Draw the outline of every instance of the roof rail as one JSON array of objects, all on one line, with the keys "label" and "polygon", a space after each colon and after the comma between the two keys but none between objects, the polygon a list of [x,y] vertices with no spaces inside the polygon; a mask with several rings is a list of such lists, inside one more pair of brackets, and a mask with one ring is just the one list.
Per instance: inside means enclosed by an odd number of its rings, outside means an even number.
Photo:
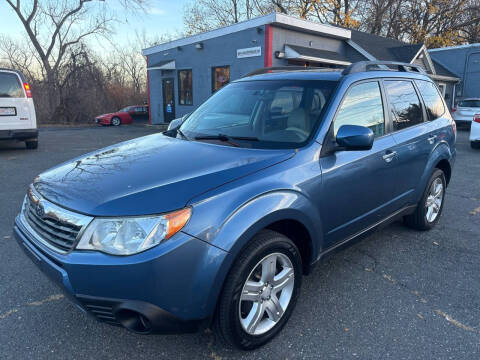
[{"label": "roof rail", "polygon": [[343,70],[342,75],[346,75],[359,72],[373,71],[386,70],[390,71],[409,72],[415,72],[419,73],[426,74],[425,70],[421,66],[414,64],[398,62],[388,61],[361,61],[352,64]]},{"label": "roof rail", "polygon": [[255,75],[265,74],[266,73],[279,72],[283,72],[299,70],[309,71],[339,71],[342,69],[334,68],[316,67],[294,66],[276,66],[272,67],[267,67],[258,69],[251,72],[241,77],[243,78]]}]

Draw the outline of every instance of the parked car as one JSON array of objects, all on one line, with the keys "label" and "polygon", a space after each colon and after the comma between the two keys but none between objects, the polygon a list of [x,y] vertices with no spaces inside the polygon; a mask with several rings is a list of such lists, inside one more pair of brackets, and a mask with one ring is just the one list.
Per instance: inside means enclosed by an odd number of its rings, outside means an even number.
[{"label": "parked car", "polygon": [[211,326],[229,343],[244,349],[253,349],[271,340],[288,321],[298,299],[303,276],[322,258],[381,225],[402,217],[407,225],[420,230],[432,229],[440,219],[455,157],[456,128],[453,120],[435,84],[414,64],[389,64],[395,71],[378,70],[378,62],[360,62],[342,71],[282,71],[248,76],[223,87],[196,110],[178,127],[168,131],[120,143],[62,164],[37,176],[29,189],[14,228],[18,242],[35,263],[60,285],[80,307],[102,321],[123,326],[138,333],[193,331]]},{"label": "parked car", "polygon": [[471,98],[465,99],[460,101],[456,107],[452,109],[452,113],[453,117],[457,124],[470,125],[472,122],[474,115],[480,113],[480,98]]},{"label": "parked car", "polygon": [[474,116],[470,131],[470,138],[469,136],[471,147],[476,149],[480,148],[480,113]]},{"label": "parked car", "polygon": [[100,115],[95,118],[95,122],[101,125],[108,125],[119,126],[122,124],[128,124],[132,123],[135,119],[142,119],[144,120],[148,118],[148,105],[134,105],[132,106],[128,106],[116,112]]},{"label": "parked car", "polygon": [[17,70],[0,68],[0,140],[10,140],[12,139],[25,142],[27,149],[36,149],[38,146],[38,132],[37,128],[35,108],[30,87],[22,73]]}]

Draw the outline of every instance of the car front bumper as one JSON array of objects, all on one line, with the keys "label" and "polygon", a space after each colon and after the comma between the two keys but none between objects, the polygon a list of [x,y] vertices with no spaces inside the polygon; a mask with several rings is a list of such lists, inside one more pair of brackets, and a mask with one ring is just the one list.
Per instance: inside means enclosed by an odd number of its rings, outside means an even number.
[{"label": "car front bumper", "polygon": [[216,304],[216,295],[221,285],[217,283],[219,269],[228,253],[193,237],[180,232],[163,244],[142,253],[130,256],[114,256],[92,251],[75,251],[65,254],[59,254],[38,242],[23,224],[20,214],[15,220],[14,233],[19,245],[32,260],[50,279],[61,287],[66,295],[80,308],[101,321],[122,326],[139,333],[171,333],[192,332],[208,326]]},{"label": "car front bumper", "polygon": [[38,130],[36,129],[18,129],[16,130],[0,130],[0,140],[7,140],[12,139],[21,141],[38,138]]},{"label": "car front bumper", "polygon": [[95,121],[95,123],[103,125],[109,125],[111,124],[111,120],[110,119],[100,118],[96,118]]}]

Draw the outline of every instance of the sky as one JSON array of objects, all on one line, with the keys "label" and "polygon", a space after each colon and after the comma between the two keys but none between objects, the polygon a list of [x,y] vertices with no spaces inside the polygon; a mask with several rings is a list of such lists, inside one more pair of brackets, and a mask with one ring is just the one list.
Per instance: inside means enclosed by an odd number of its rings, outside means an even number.
[{"label": "sky", "polygon": [[[149,38],[154,38],[158,35],[168,33],[170,34],[179,32],[183,30],[183,7],[189,0],[149,0],[146,10],[147,13],[141,13],[133,14],[126,11],[118,5],[115,0],[106,0],[114,3],[114,10],[120,20],[115,26],[115,33],[111,40],[118,44],[126,43],[135,39],[135,32],[141,33],[144,31]],[[5,35],[22,38],[25,33],[22,25],[11,8],[4,0],[0,0],[0,35]],[[91,44],[94,48],[101,49],[105,44],[106,40],[102,39],[91,40]]]}]

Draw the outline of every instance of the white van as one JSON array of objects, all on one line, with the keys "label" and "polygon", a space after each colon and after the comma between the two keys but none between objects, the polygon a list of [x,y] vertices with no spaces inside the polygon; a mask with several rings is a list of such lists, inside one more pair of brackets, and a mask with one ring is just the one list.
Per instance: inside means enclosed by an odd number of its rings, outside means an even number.
[{"label": "white van", "polygon": [[24,141],[28,149],[36,149],[38,145],[38,133],[36,119],[35,109],[29,84],[26,81],[22,73],[16,70],[6,69],[0,68],[0,140],[14,139],[20,141]]}]

